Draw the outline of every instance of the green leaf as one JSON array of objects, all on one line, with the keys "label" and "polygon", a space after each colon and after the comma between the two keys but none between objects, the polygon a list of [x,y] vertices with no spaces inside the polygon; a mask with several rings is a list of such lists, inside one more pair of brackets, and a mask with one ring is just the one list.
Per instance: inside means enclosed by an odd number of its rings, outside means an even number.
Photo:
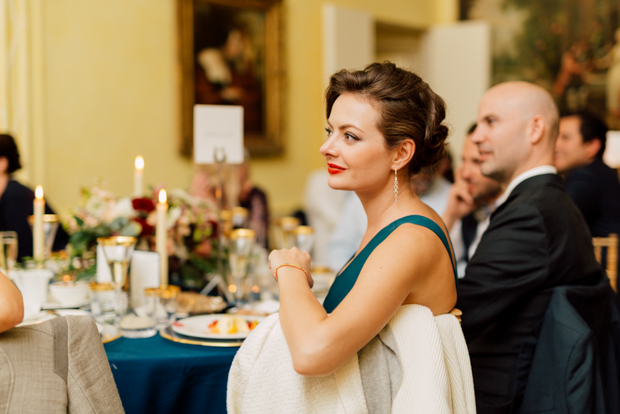
[{"label": "green leaf", "polygon": [[137,222],[133,221],[126,224],[120,231],[120,236],[136,237],[140,235],[142,231],[142,226]]}]

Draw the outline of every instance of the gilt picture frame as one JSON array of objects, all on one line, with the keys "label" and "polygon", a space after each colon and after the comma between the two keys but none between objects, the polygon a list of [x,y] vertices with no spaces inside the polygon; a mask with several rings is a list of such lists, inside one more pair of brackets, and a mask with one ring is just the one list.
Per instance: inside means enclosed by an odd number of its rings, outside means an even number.
[{"label": "gilt picture frame", "polygon": [[239,105],[244,107],[244,143],[253,157],[279,156],[284,150],[283,142],[285,79],[283,52],[283,16],[281,0],[177,0],[181,128],[179,147],[180,153],[186,157],[193,157],[193,109],[195,104]]}]

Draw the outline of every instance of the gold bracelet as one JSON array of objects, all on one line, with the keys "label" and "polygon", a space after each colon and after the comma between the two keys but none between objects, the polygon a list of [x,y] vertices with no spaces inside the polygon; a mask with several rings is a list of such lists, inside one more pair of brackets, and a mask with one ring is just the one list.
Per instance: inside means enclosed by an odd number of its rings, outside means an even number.
[{"label": "gold bracelet", "polygon": [[301,267],[291,264],[280,264],[275,270],[275,274],[274,279],[275,277],[276,282],[278,282],[278,278],[277,273],[278,269],[282,267],[292,267],[301,270],[306,275],[306,279],[308,276],[307,271]]}]

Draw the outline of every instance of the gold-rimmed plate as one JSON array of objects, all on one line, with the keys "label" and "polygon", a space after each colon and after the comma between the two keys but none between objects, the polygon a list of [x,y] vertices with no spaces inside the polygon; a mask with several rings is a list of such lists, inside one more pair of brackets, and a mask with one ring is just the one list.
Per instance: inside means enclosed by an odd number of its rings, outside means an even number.
[{"label": "gold-rimmed plate", "polygon": [[225,333],[210,333],[210,325],[223,319],[227,318],[230,320],[235,319],[235,323],[245,321],[246,325],[253,322],[260,323],[264,318],[264,316],[252,315],[239,315],[217,314],[210,315],[201,315],[182,319],[174,323],[171,328],[175,333],[185,337],[213,340],[223,340],[230,341],[241,340],[248,336],[250,332],[249,328],[245,331],[236,332],[231,334]]},{"label": "gold-rimmed plate", "polygon": [[198,338],[191,338],[178,334],[171,329],[169,326],[168,328],[160,330],[160,336],[168,340],[175,342],[184,344],[204,346],[215,347],[239,347],[243,344],[243,339],[225,340],[204,339]]},{"label": "gold-rimmed plate", "polygon": [[109,343],[118,339],[122,336],[119,328],[115,326],[108,324],[103,324],[97,323],[97,327],[99,331],[101,339],[103,344]]}]

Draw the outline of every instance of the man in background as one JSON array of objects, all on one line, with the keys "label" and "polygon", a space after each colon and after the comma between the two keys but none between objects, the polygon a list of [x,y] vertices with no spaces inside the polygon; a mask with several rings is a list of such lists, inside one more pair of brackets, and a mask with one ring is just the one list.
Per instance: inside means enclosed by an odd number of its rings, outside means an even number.
[{"label": "man in background", "polygon": [[593,237],[606,237],[611,233],[620,234],[620,185],[617,172],[603,163],[603,155],[606,145],[606,135],[608,128],[604,121],[594,114],[587,112],[578,112],[561,118],[560,123],[560,132],[555,149],[555,165],[559,172],[565,174],[565,181],[564,185],[568,194],[582,213]]},{"label": "man in background", "polygon": [[501,193],[501,187],[497,181],[482,175],[480,167],[480,156],[477,146],[471,140],[471,136],[475,130],[476,124],[470,127],[465,140],[462,155],[462,164],[455,177],[455,182],[451,188],[447,206],[442,218],[450,234],[457,263],[458,276],[463,278],[468,261],[475,252],[480,240],[490,221],[490,215],[495,209],[495,202]]},{"label": "man in background", "polygon": [[[478,125],[470,139],[479,147],[481,173],[496,180],[505,190],[496,203],[497,207],[475,253],[467,265],[466,274],[459,284],[457,307],[463,312],[462,327],[470,354],[478,414],[520,412],[529,382],[537,380],[530,375],[537,347],[540,329],[555,288],[576,286],[578,290],[606,282],[604,273],[594,258],[590,234],[581,214],[566,193],[553,165],[555,144],[558,133],[559,116],[554,101],[547,91],[533,84],[522,82],[509,82],[494,86],[484,96],[479,106],[477,121]],[[553,372],[553,380],[545,384],[560,387],[571,381],[564,373],[576,370],[594,376],[591,364],[578,369],[564,360],[554,365],[555,360],[548,358],[544,372]],[[576,392],[563,389],[571,400],[590,397],[591,387],[585,391],[577,385]],[[574,344],[566,341],[552,350],[559,352]],[[534,398],[537,411],[544,411],[542,398]],[[605,304],[595,300],[591,307],[592,313]],[[554,390],[542,395],[553,399]],[[587,355],[575,351],[575,358]],[[608,282],[602,288],[610,289]]]}]

